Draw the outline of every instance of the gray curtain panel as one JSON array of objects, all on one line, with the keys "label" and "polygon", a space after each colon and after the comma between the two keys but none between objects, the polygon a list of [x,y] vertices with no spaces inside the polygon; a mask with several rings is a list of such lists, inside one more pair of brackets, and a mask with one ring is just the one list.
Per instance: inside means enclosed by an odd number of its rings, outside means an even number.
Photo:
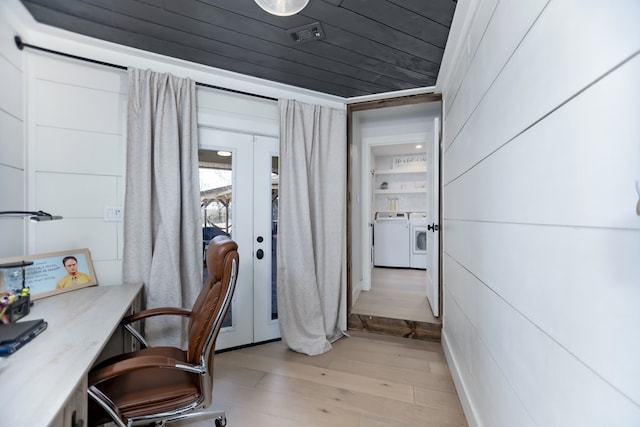
[{"label": "gray curtain panel", "polygon": [[[202,286],[202,251],[199,197],[198,149],[195,83],[191,80],[145,70],[129,69],[127,147],[124,234],[123,277],[126,282],[144,282],[145,308],[169,306],[190,308]],[[177,316],[162,316],[145,322],[145,334],[154,345],[182,345],[185,341],[183,320]]]},{"label": "gray curtain panel", "polygon": [[279,193],[279,224],[277,254],[278,275],[277,284],[279,320],[282,338],[291,350],[311,355],[321,354],[331,349],[331,342],[342,336],[339,326],[340,307],[344,307],[343,271],[346,207],[346,111],[302,103],[292,100],[280,100],[280,170]]}]

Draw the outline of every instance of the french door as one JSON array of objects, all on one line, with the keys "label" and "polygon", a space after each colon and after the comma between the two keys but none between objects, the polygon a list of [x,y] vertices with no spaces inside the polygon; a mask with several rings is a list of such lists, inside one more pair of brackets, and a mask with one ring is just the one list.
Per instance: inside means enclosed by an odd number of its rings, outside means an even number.
[{"label": "french door", "polygon": [[252,135],[226,130],[207,128],[199,128],[200,146],[199,153],[203,234],[203,251],[209,238],[218,233],[228,233],[239,246],[239,274],[231,307],[217,340],[216,350],[260,342],[280,337],[277,315],[276,282],[277,214],[278,192],[278,138]]}]

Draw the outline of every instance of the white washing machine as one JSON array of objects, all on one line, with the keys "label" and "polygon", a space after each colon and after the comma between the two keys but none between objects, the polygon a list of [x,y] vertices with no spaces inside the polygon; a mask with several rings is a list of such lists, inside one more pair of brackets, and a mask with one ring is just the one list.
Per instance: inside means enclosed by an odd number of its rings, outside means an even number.
[{"label": "white washing machine", "polygon": [[413,212],[409,214],[410,234],[410,267],[418,269],[426,269],[427,265],[427,227],[426,212]]},{"label": "white washing machine", "polygon": [[406,212],[379,212],[375,214],[374,231],[374,266],[389,267],[410,267],[410,231],[408,215]]}]

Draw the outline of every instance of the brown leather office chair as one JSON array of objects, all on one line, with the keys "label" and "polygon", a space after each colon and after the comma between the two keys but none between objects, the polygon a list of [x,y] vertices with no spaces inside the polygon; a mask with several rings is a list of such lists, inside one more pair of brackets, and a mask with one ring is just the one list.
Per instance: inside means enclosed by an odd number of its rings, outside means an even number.
[{"label": "brown leather office chair", "polygon": [[[232,298],[237,278],[239,260],[236,243],[227,236],[216,236],[210,243],[206,254],[207,260],[208,277],[192,309],[172,308],[158,308],[141,311],[123,319],[123,325],[141,342],[142,350],[113,357],[97,365],[89,374],[89,425],[97,425],[112,421],[121,427],[140,425],[163,425],[170,421],[213,418],[217,427],[226,425],[225,411],[207,411],[212,399],[213,377],[213,362],[216,338]],[[189,317],[187,350],[171,347],[149,347],[143,337],[132,327],[132,323],[156,315],[177,315]]]}]

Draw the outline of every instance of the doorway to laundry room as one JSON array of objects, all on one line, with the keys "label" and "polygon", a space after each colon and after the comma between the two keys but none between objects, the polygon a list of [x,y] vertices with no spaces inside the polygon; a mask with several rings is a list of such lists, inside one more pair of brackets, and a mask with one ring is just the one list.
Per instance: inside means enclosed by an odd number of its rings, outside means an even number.
[{"label": "doorway to laundry room", "polygon": [[[370,287],[368,292],[363,292],[354,307],[355,312],[374,311],[383,317],[426,322],[434,322],[438,314],[437,300],[427,294],[428,264],[428,211],[434,209],[428,202],[432,191],[430,187],[433,166],[429,164],[427,151],[428,141],[421,137],[414,137],[413,141],[406,143],[386,144],[379,141],[365,139],[368,154],[369,176],[365,184],[366,194],[370,194],[370,206],[364,208],[368,213],[368,220],[372,225],[371,242],[367,244],[370,261]],[[385,305],[372,310],[376,303]]]},{"label": "doorway to laundry room", "polygon": [[439,193],[440,126],[441,104],[436,95],[421,102],[405,104],[398,102],[383,108],[378,105],[374,108],[351,111],[350,117],[350,228],[350,294],[351,298],[350,329],[354,320],[371,322],[373,318],[392,319],[438,325],[440,312],[439,259]]}]

